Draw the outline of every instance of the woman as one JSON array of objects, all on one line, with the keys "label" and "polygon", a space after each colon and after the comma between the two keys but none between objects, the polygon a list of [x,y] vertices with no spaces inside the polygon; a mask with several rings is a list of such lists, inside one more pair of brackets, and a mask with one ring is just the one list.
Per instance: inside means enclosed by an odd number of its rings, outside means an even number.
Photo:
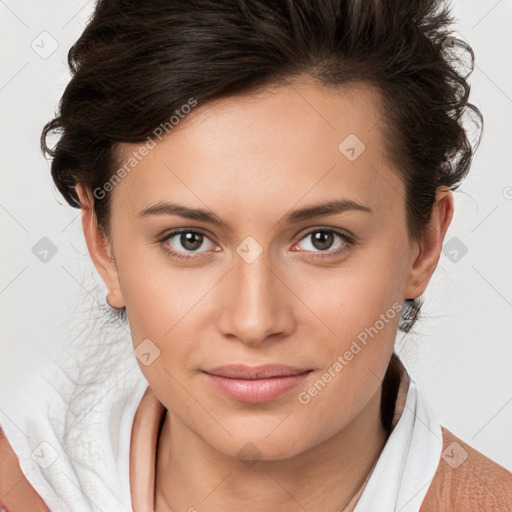
[{"label": "woman", "polygon": [[[62,453],[56,462],[37,467],[37,458],[48,460],[47,444],[35,453],[31,477],[16,464],[17,454],[4,435],[2,479],[20,487],[2,499],[7,510],[186,510],[385,511],[512,510],[511,473],[487,458],[440,425],[393,350],[398,329],[408,332],[418,316],[422,296],[434,272],[453,213],[453,192],[469,171],[473,150],[461,120],[466,112],[480,113],[469,103],[467,78],[455,65],[461,42],[450,37],[451,14],[444,4],[432,0],[398,1],[189,1],[117,2],[102,0],[68,58],[74,75],[63,95],[58,116],[43,129],[42,146],[53,158],[52,177],[70,206],[81,208],[83,229],[91,258],[108,290],[107,301],[129,325],[135,356],[146,381],[144,393],[115,415],[123,420],[109,429],[131,434],[117,436],[115,465],[100,455],[84,463],[98,479],[67,483],[65,469],[81,466],[80,453]],[[61,136],[52,150],[45,138],[55,131]]]}]

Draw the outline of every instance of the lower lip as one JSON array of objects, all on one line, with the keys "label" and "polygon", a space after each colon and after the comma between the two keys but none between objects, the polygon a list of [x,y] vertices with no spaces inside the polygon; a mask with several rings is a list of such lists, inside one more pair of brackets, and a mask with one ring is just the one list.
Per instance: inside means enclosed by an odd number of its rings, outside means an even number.
[{"label": "lower lip", "polygon": [[206,373],[205,374],[212,386],[229,398],[239,401],[249,403],[259,403],[273,400],[281,396],[296,387],[306,379],[310,372],[300,374],[253,380],[229,378],[213,375]]}]

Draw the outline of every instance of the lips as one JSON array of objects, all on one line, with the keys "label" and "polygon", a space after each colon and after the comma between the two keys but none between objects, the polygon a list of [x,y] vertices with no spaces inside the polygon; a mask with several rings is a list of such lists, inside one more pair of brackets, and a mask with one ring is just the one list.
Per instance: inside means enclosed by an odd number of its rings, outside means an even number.
[{"label": "lips", "polygon": [[235,379],[245,379],[249,380],[298,375],[309,371],[312,369],[276,364],[267,365],[252,367],[244,365],[233,365],[221,366],[203,371],[211,375]]},{"label": "lips", "polygon": [[295,388],[307,378],[312,369],[275,364],[255,367],[251,367],[244,365],[231,365],[212,368],[204,371],[204,375],[211,386],[223,395],[233,400],[248,403],[259,403],[274,400]]}]

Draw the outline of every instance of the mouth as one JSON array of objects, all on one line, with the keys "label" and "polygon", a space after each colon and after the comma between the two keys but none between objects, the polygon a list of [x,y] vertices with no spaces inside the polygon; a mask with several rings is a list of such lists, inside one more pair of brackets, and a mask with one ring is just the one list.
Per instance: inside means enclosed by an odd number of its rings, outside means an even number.
[{"label": "mouth", "polygon": [[225,396],[234,400],[249,403],[258,403],[270,401],[276,399],[290,391],[304,381],[313,370],[308,368],[274,364],[254,367],[243,365],[227,365],[202,371],[212,387]]}]

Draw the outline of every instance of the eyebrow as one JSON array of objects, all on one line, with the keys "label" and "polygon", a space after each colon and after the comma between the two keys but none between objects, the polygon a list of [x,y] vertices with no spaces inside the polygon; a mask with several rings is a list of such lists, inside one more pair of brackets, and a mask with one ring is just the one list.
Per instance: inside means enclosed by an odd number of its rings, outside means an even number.
[{"label": "eyebrow", "polygon": [[[348,211],[360,211],[370,213],[374,213],[369,207],[348,199],[340,199],[294,210],[286,214],[283,222],[291,224],[317,217],[341,213]],[[229,224],[216,215],[207,210],[187,207],[173,202],[160,202],[145,208],[137,216],[142,217],[162,215],[170,215],[179,216],[188,219],[200,221],[227,228],[230,228]]]}]

